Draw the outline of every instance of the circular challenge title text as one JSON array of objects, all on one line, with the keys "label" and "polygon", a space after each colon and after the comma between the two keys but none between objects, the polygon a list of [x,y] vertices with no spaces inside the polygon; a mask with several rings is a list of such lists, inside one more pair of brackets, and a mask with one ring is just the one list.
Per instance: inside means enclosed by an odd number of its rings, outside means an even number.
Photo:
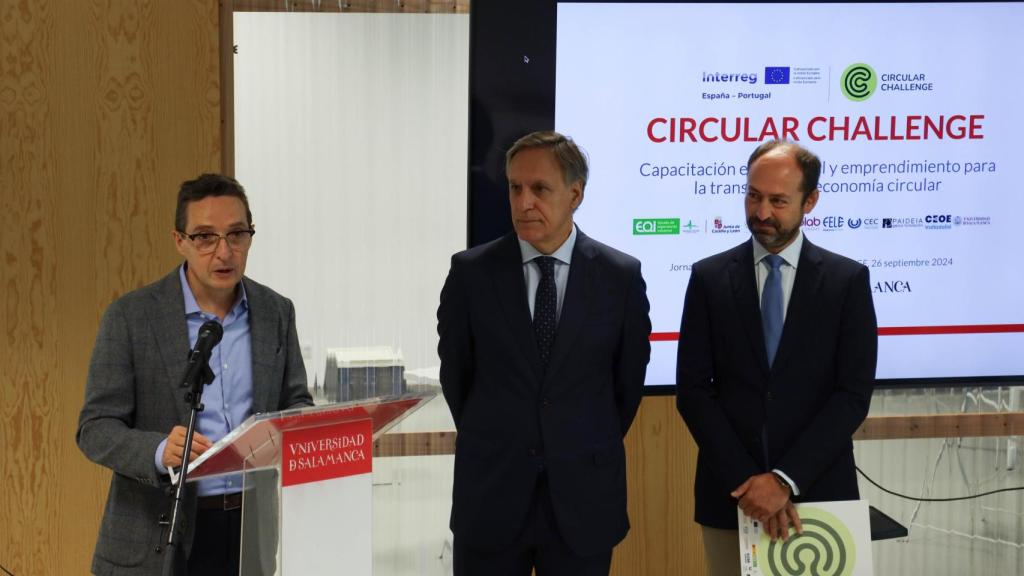
[{"label": "circular challenge title text", "polygon": [[773,117],[758,119],[747,117],[708,117],[699,119],[691,117],[655,117],[648,122],[646,132],[648,139],[655,143],[759,142],[780,139],[795,141],[900,141],[984,139],[984,114],[954,114],[950,115],[864,116],[816,116],[805,121],[793,116]]}]

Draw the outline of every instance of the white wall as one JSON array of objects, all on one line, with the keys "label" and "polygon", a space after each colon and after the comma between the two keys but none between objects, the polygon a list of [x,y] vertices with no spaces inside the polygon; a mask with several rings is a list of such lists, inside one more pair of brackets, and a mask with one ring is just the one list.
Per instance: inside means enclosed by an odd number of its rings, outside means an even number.
[{"label": "white wall", "polygon": [[402,350],[408,370],[436,366],[436,308],[451,254],[465,247],[468,96],[468,15],[384,14],[234,13],[236,176],[249,192],[256,232],[246,273],[294,300],[300,339],[307,352],[307,372],[323,382],[325,348],[388,344]]},{"label": "white wall", "polygon": [[[861,496],[908,528],[910,538],[877,542],[872,546],[876,574],[927,574],[941,576],[1024,574],[1024,492],[1016,490],[964,501],[917,503],[886,494],[860,478]],[[974,495],[994,490],[1024,486],[1024,470],[1018,454],[1018,439],[1013,437],[965,438],[861,441],[855,443],[855,456],[861,469],[886,488],[917,498],[947,498]],[[914,414],[943,414],[1020,411],[1021,407],[1020,387],[877,390],[872,400],[871,415]]]}]

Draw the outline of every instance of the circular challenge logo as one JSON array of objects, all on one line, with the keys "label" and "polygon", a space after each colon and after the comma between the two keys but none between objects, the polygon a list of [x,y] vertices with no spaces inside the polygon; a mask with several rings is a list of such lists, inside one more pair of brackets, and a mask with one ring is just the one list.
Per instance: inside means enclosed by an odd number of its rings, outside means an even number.
[{"label": "circular challenge logo", "polygon": [[803,531],[800,535],[794,533],[785,540],[770,541],[767,535],[762,535],[757,551],[758,563],[766,568],[768,573],[780,575],[795,575],[813,574],[819,576],[850,576],[855,565],[855,543],[852,535],[841,520],[823,510],[806,506],[799,509]]},{"label": "circular challenge logo", "polygon": [[869,65],[861,63],[857,63],[849,66],[843,71],[840,81],[842,92],[850,101],[863,101],[869,98],[873,93],[877,86],[877,74]]}]

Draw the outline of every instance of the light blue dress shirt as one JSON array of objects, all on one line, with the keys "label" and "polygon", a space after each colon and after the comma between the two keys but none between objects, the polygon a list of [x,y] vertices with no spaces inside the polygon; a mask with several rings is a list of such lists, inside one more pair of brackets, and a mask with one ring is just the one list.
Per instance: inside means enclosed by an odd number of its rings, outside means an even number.
[{"label": "light blue dress shirt", "polygon": [[[802,231],[798,230],[797,235],[791,243],[778,254],[785,262],[780,269],[783,299],[783,321],[785,318],[793,287],[803,241]],[[763,259],[770,253],[754,237],[753,242],[753,257],[757,282],[758,299],[759,303],[770,268],[769,264]]]},{"label": "light blue dress shirt", "polygon": [[[252,403],[253,391],[251,338],[248,304],[244,286],[240,284],[239,298],[222,322],[216,315],[201,310],[186,279],[186,264],[179,269],[185,308],[185,316],[188,326],[190,348],[195,345],[200,327],[210,319],[221,323],[224,331],[221,342],[212,349],[209,365],[215,377],[212,383],[204,387],[202,394],[203,411],[199,412],[197,423],[197,431],[214,442],[222,438],[252,414]],[[199,480],[197,488],[200,497],[242,491],[242,475],[232,475],[210,479]],[[156,464],[161,473],[167,473],[161,458],[167,439],[157,447]]]},{"label": "light blue dress shirt", "polygon": [[[563,306],[572,254],[575,244],[577,233],[575,225],[573,225],[570,235],[558,249],[548,256],[555,258],[554,272],[557,297],[556,318],[560,318],[560,314]],[[541,279],[541,272],[538,265],[533,259],[544,255],[525,240],[518,239],[522,256],[523,269],[531,318],[533,317],[536,292]]]}]

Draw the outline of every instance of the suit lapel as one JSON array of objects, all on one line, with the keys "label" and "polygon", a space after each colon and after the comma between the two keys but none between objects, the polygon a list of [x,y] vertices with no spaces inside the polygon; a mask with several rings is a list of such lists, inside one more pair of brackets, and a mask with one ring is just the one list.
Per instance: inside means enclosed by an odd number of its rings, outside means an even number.
[{"label": "suit lapel", "polygon": [[748,240],[736,250],[729,269],[730,281],[739,321],[746,333],[748,342],[752,349],[753,357],[758,359],[759,364],[765,375],[769,372],[760,311],[760,306],[757,295],[757,282],[754,269],[752,241]]},{"label": "suit lapel", "polygon": [[279,353],[280,342],[286,337],[279,335],[280,325],[279,318],[273,313],[275,309],[267,294],[247,278],[242,277],[248,303],[252,364],[253,391],[252,412],[257,413],[277,410],[277,406],[268,406],[271,387],[272,370],[261,368],[259,364],[273,366]]},{"label": "suit lapel", "polygon": [[577,236],[571,260],[562,309],[559,319],[551,357],[546,374],[551,375],[557,373],[558,368],[565,362],[579,334],[587,314],[588,307],[591,303],[595,266],[593,259],[597,253],[590,240],[582,231],[577,229]]},{"label": "suit lapel", "polygon": [[805,236],[788,305],[782,334],[773,367],[781,366],[796,344],[800,329],[813,323],[813,312],[815,297],[819,290],[822,278],[822,268],[823,260],[820,250],[814,245],[809,242]]},{"label": "suit lapel", "polygon": [[544,372],[532,325],[522,265],[522,256],[516,236],[512,233],[506,236],[497,248],[497,257],[490,261],[490,273],[495,285],[495,290],[511,332],[513,340],[517,342],[539,382]]},{"label": "suit lapel", "polygon": [[150,327],[159,349],[177,414],[180,422],[187,422],[189,414],[188,406],[184,399],[185,389],[181,387],[184,370],[190,349],[190,345],[184,308],[184,300],[178,267],[163,279],[154,295],[150,317]]}]

